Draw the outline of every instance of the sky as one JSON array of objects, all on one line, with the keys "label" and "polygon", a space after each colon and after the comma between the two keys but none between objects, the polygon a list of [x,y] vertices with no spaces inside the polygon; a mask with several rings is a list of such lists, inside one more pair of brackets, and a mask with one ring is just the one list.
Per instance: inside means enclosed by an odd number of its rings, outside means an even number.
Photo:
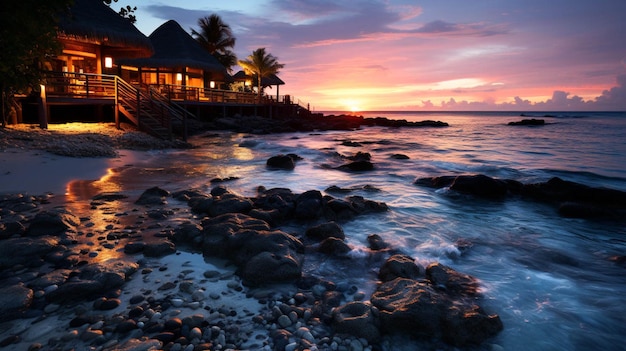
[{"label": "sky", "polygon": [[[169,19],[176,20],[185,30],[198,29],[197,20],[215,13],[232,28],[236,39],[235,52],[241,60],[262,46],[285,66],[278,75],[286,84],[280,87],[280,95],[289,94],[317,111],[463,110],[482,111],[496,110],[531,111],[626,111],[626,0],[351,0],[338,1],[324,0],[119,0],[112,8],[128,5],[137,6],[137,28],[147,35]],[[275,94],[275,87],[268,94]]]}]

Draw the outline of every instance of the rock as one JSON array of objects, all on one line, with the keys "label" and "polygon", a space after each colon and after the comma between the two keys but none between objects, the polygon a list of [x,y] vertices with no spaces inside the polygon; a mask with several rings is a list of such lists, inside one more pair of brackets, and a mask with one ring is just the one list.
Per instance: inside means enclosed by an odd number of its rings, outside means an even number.
[{"label": "rock", "polygon": [[331,237],[323,240],[318,248],[318,252],[319,252],[334,256],[345,256],[352,249],[342,240],[337,238]]},{"label": "rock", "polygon": [[337,167],[338,170],[354,172],[357,172],[370,171],[374,169],[374,166],[372,162],[365,160],[360,160],[358,161],[354,161]]},{"label": "rock", "polygon": [[165,204],[166,200],[165,200],[170,194],[169,192],[158,187],[154,187],[144,191],[141,195],[139,199],[134,204],[149,206],[154,206],[161,205]]},{"label": "rock", "polygon": [[336,238],[341,240],[345,240],[345,234],[342,228],[337,223],[333,222],[327,222],[311,227],[306,230],[305,235],[310,238],[320,241],[329,238]]},{"label": "rock", "polygon": [[509,121],[508,125],[513,126],[540,126],[545,125],[545,120],[541,119],[537,119],[531,118],[533,119],[524,119],[520,121],[510,122]]},{"label": "rock", "polygon": [[80,223],[80,219],[64,209],[58,209],[56,210],[39,212],[30,223],[27,230],[27,236],[57,235],[65,232],[69,230],[74,230]]},{"label": "rock", "polygon": [[299,195],[295,200],[295,211],[294,215],[296,219],[313,219],[321,217],[323,204],[322,202],[323,198],[322,193],[316,190],[310,190]]},{"label": "rock", "polygon": [[144,249],[146,247],[146,243],[144,242],[128,242],[124,247],[124,253],[129,254],[134,254],[141,253]]},{"label": "rock", "polygon": [[402,154],[394,154],[390,156],[390,158],[398,160],[406,160],[410,159],[410,157],[406,155]]},{"label": "rock", "polygon": [[378,341],[380,337],[378,313],[374,311],[375,308],[368,303],[360,302],[350,302],[350,303],[340,306],[333,310],[332,317],[332,326],[336,332],[348,334],[360,338],[364,338],[370,343]]},{"label": "rock", "polygon": [[301,264],[296,257],[285,255],[281,255],[265,251],[254,256],[246,263],[241,272],[241,277],[246,281],[254,285],[268,284],[273,283],[292,281],[301,277]]},{"label": "rock", "polygon": [[483,175],[462,175],[456,177],[450,186],[450,189],[463,193],[469,194],[484,198],[495,199],[505,198],[508,190],[506,182]]},{"label": "rock", "polygon": [[23,237],[0,240],[0,268],[10,267],[16,265],[24,265],[29,267],[42,265],[44,260],[40,259],[53,252],[60,251],[64,251],[65,247],[59,244],[59,238],[48,236],[34,238]]},{"label": "rock", "polygon": [[409,256],[400,254],[396,254],[389,258],[383,265],[379,271],[378,278],[383,282],[391,281],[397,278],[416,279],[420,276],[420,269],[414,261],[414,259]]},{"label": "rock", "polygon": [[0,288],[0,321],[5,321],[17,318],[31,306],[34,294],[32,290],[21,284]]},{"label": "rock", "polygon": [[174,244],[168,240],[165,240],[157,242],[150,242],[146,244],[143,250],[144,256],[149,257],[160,257],[175,253],[176,252],[176,248]]},{"label": "rock", "polygon": [[429,338],[436,337],[458,347],[474,344],[479,344],[488,338],[497,334],[503,327],[499,316],[486,314],[475,302],[474,298],[452,298],[443,291],[438,291],[428,283],[402,278],[398,278],[380,285],[371,297],[372,305],[379,309],[381,325],[387,332],[396,332],[403,331],[415,336]]},{"label": "rock", "polygon": [[376,234],[370,234],[372,235],[368,235],[367,240],[370,249],[374,251],[378,251],[386,249],[389,247],[389,244],[384,241],[380,235]]},{"label": "rock", "polygon": [[477,280],[470,276],[458,272],[449,267],[446,266],[439,263],[432,263],[426,269],[426,278],[437,288],[446,290],[450,294],[468,296],[474,296],[478,294],[478,284]]},{"label": "rock", "polygon": [[272,156],[265,162],[268,168],[276,169],[293,170],[295,167],[295,163],[296,159],[295,159],[290,155],[284,155],[280,155]]},{"label": "rock", "polygon": [[101,298],[94,301],[93,308],[96,310],[108,311],[116,308],[121,304],[121,300],[114,298]]},{"label": "rock", "polygon": [[208,207],[208,215],[215,217],[223,214],[232,213],[248,213],[253,207],[253,202],[247,198],[234,194],[228,192],[214,198],[212,202]]}]

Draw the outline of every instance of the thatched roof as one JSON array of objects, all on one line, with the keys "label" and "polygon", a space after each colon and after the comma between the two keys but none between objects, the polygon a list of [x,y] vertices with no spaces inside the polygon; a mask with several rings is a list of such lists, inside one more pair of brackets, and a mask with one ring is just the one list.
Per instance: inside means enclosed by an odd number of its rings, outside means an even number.
[{"label": "thatched roof", "polygon": [[155,51],[152,57],[141,59],[125,60],[124,63],[138,67],[156,67],[175,68],[188,67],[201,69],[219,75],[227,76],[226,69],[217,59],[202,48],[199,43],[195,40],[174,20],[170,20],[156,29],[149,37]]},{"label": "thatched roof", "polygon": [[66,37],[85,40],[109,47],[116,48],[125,49],[132,52],[131,57],[143,57],[151,55],[153,51],[152,45],[149,39],[134,26],[129,20],[122,17],[116,12],[108,6],[104,4],[102,0],[74,0],[74,4],[70,9],[69,15],[63,15],[59,22],[59,34]]},{"label": "thatched roof", "polygon": [[[264,76],[261,81],[261,82],[264,87],[276,85],[283,85],[286,83],[277,76],[273,74],[265,78]],[[251,80],[256,81],[256,75],[252,76],[248,75],[243,71],[238,71],[237,73],[232,76],[235,81],[240,81]]]}]

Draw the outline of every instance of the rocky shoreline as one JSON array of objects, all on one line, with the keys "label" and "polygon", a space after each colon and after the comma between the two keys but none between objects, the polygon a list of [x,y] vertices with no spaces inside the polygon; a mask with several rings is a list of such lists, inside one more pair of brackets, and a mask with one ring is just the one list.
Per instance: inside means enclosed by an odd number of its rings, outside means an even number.
[{"label": "rocky shoreline", "polygon": [[[398,334],[421,338],[442,349],[481,344],[504,328],[497,314],[486,313],[481,306],[477,280],[435,262],[427,267],[418,266],[413,258],[404,256],[374,234],[369,237],[370,259],[352,257],[340,223],[389,210],[385,204],[349,195],[349,188],[341,191],[345,198],[331,197],[337,187],[330,187],[326,193],[314,190],[296,194],[285,188],[269,189],[259,188],[257,197],[242,197],[219,184],[208,195],[195,189],[171,193],[161,188],[149,188],[137,198],[125,193],[101,193],[81,204],[60,204],[53,195],[4,194],[0,199],[0,307],[0,347],[39,350],[89,349],[94,350],[232,350],[379,350],[388,342],[385,336]],[[3,148],[26,148],[53,151],[81,143],[87,145],[72,156],[112,156],[103,150],[127,147],[123,140],[133,140],[134,147],[165,148],[173,145],[137,136],[132,133],[111,134],[108,125],[100,136],[91,129],[88,134],[46,131],[3,131]],[[335,260],[350,260],[378,271],[379,286],[371,296],[344,282],[311,276],[302,272],[303,261],[313,254]],[[188,258],[194,252],[227,265],[217,266],[207,263],[193,264]],[[280,229],[284,226],[301,228],[292,233]]]}]

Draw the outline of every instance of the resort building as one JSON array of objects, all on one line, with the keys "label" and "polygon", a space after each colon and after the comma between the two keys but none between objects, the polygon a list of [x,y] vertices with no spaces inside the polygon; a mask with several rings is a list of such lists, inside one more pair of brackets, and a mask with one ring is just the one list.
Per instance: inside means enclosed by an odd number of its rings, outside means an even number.
[{"label": "resort building", "polygon": [[311,111],[288,96],[280,96],[278,87],[285,83],[275,76],[262,79],[263,87],[276,87],[276,93],[259,100],[252,87],[254,78],[243,75],[232,77],[218,60],[207,52],[174,20],[167,21],[147,37],[130,22],[99,0],[75,0],[70,12],[59,21],[58,37],[63,48],[61,53],[46,64],[47,71],[41,94],[20,97],[24,120],[37,121],[43,125],[57,121],[115,120],[118,125],[123,121],[134,124],[142,130],[163,138],[171,138],[177,134],[185,138],[188,119],[207,118],[232,114],[251,114],[271,116],[297,116]]}]

